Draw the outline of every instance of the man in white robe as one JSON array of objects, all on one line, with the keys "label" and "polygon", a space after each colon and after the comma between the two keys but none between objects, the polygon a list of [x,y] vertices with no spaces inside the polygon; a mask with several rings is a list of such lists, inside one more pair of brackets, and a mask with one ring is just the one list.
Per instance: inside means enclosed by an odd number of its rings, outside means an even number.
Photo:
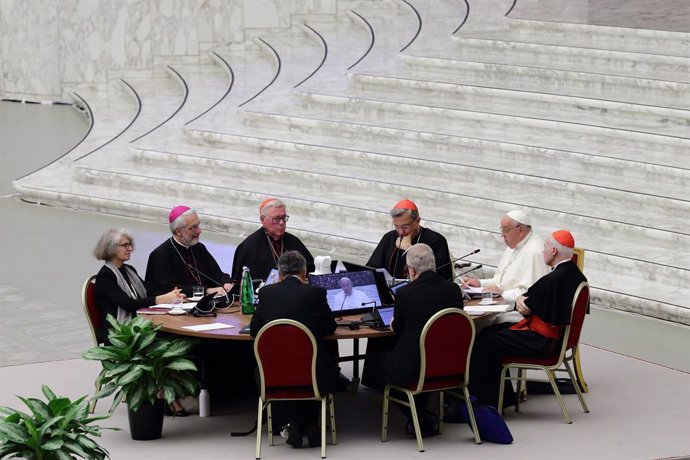
[{"label": "man in white robe", "polygon": [[[512,303],[540,278],[549,272],[549,268],[544,262],[542,253],[544,240],[532,230],[529,217],[523,210],[513,210],[504,215],[500,224],[501,235],[507,247],[502,256],[493,277],[485,279],[469,278],[464,280],[467,285],[482,288],[502,295],[506,303]],[[505,322],[518,322],[524,318],[516,311],[510,311],[497,317],[494,323]]]}]

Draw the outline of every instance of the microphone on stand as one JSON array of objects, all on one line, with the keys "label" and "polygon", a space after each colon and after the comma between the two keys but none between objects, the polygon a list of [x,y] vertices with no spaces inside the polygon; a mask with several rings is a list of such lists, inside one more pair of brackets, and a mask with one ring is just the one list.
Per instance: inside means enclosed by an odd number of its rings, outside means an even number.
[{"label": "microphone on stand", "polygon": [[[465,258],[480,252],[480,249],[475,249],[475,250],[463,256],[450,261],[436,268],[437,273],[440,269],[444,268]],[[455,266],[458,268],[463,268],[468,265],[463,266],[459,267]]]},{"label": "microphone on stand", "polygon": [[466,271],[451,278],[450,280],[463,276],[471,272],[479,269],[483,267],[483,266],[484,265],[480,264],[471,269]]},{"label": "microphone on stand", "polygon": [[[187,267],[193,270],[206,279],[212,282],[217,286],[223,288],[224,285],[218,281],[201,271],[196,267],[188,263],[186,263]],[[226,291],[224,297],[225,298],[225,302],[228,306],[231,302]],[[231,280],[234,281],[236,280]]]},{"label": "microphone on stand", "polygon": [[368,302],[362,302],[361,305],[362,307],[373,304],[373,308],[376,308],[377,306],[381,306],[376,304],[376,301],[370,301]]},{"label": "microphone on stand", "polygon": [[460,269],[469,267],[473,264],[469,262],[465,262],[463,263],[457,263],[453,266],[457,269]]}]

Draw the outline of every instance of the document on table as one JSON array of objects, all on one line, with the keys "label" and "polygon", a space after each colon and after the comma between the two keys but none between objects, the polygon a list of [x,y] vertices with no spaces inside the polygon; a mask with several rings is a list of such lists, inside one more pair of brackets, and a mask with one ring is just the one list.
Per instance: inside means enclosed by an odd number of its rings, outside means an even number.
[{"label": "document on table", "polygon": [[201,332],[221,329],[228,328],[233,328],[234,326],[229,324],[221,323],[211,323],[207,324],[193,325],[188,326],[184,326],[183,329],[186,329],[197,332]]},{"label": "document on table", "polygon": [[502,313],[508,311],[512,306],[508,304],[502,304],[500,305],[479,305],[465,306],[464,311],[470,315],[479,315],[487,313]]}]

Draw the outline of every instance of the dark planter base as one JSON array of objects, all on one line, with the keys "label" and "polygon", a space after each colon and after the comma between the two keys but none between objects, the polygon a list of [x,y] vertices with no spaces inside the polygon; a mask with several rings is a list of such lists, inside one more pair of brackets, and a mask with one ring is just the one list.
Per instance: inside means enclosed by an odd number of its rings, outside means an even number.
[{"label": "dark planter base", "polygon": [[164,402],[161,400],[157,400],[153,405],[146,403],[141,405],[138,411],[134,412],[128,408],[128,415],[131,437],[135,440],[153,440],[161,438],[164,415]]}]

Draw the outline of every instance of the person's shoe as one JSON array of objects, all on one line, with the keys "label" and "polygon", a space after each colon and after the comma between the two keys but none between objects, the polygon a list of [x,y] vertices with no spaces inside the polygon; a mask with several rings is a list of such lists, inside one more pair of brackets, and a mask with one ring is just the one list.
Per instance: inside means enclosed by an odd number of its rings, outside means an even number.
[{"label": "person's shoe", "polygon": [[287,424],[287,430],[288,436],[286,442],[294,448],[301,448],[303,443],[302,434],[299,429],[297,425],[291,424]]},{"label": "person's shoe", "polygon": [[321,432],[315,425],[311,425],[306,428],[306,434],[309,446],[310,447],[321,447]]}]

